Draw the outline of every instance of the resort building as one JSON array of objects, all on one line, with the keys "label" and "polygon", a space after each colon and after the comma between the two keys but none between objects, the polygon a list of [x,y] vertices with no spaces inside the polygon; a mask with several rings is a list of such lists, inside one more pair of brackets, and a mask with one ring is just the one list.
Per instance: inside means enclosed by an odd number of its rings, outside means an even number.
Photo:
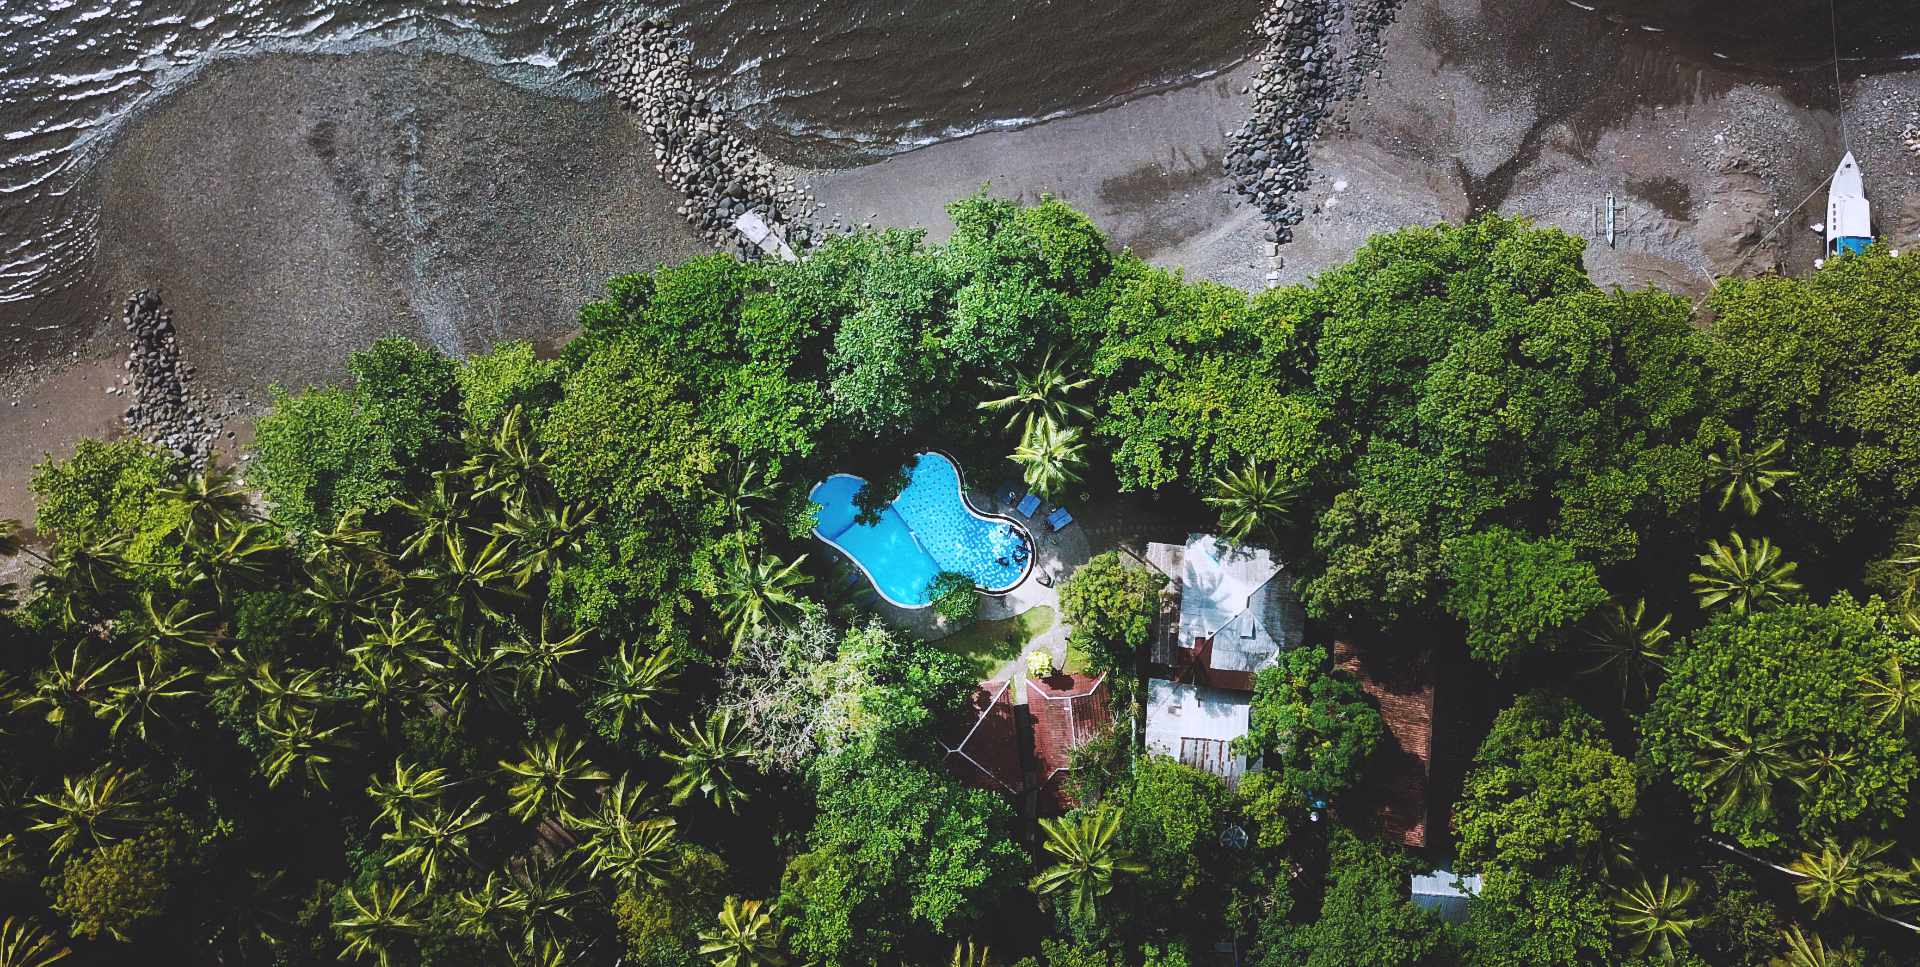
[{"label": "resort building", "polygon": [[1017,701],[1014,682],[986,681],[975,692],[966,711],[950,725],[941,744],[946,767],[965,784],[1009,795],[1027,816],[1057,816],[1077,805],[1067,787],[1072,751],[1100,734],[1112,722],[1109,691],[1104,677],[1060,673],[1043,679],[1029,677],[1024,681],[1025,702]]},{"label": "resort building", "polygon": [[1289,576],[1268,550],[1233,546],[1212,535],[1194,534],[1183,544],[1149,543],[1145,562],[1169,578],[1151,648],[1151,673],[1147,685],[1146,748],[1235,782],[1250,766],[1245,757],[1232,752],[1232,741],[1246,734],[1255,674],[1274,662],[1280,650],[1300,643],[1306,621]]}]

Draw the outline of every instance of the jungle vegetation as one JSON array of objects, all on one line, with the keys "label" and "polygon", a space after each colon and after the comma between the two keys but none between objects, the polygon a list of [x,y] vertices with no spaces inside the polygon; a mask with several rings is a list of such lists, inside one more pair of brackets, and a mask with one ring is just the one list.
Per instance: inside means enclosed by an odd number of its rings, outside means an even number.
[{"label": "jungle vegetation", "polygon": [[[981,195],[954,203],[947,243],[900,230],[839,236],[794,265],[709,257],[614,279],[552,358],[516,343],[462,361],[395,339],[353,355],[347,384],[278,393],[246,461],[199,472],[138,441],[89,442],[36,471],[37,522],[0,535],[27,575],[0,615],[0,967],[70,964],[941,965],[1200,965],[1229,939],[1251,965],[1876,965],[1914,962],[1920,896],[1920,263],[1874,249],[1803,278],[1726,279],[1706,299],[1601,289],[1583,271],[1579,239],[1498,217],[1382,235],[1314,282],[1251,296],[1116,252],[1088,219],[1055,200],[1023,208]],[[976,685],[971,663],[886,622],[862,584],[810,536],[809,486],[828,472],[861,474],[877,509],[904,480],[899,460],[931,444],[956,453],[982,486],[1015,480],[1063,505],[1153,514],[1277,551],[1299,575],[1313,643],[1261,675],[1248,745],[1270,764],[1238,785],[1132,748],[1123,729],[1081,750],[1076,811],[1033,823],[1007,797],[961,784],[944,769],[937,739]],[[1382,740],[1379,714],[1327,654],[1343,636],[1408,659],[1427,650],[1459,706],[1435,740],[1463,774],[1434,788],[1452,839],[1424,857],[1383,841],[1366,811],[1341,807]],[[1146,647],[1159,581],[1103,554],[1061,589],[1077,649],[1124,676]],[[1463,923],[1446,923],[1409,901],[1407,875],[1447,859],[1485,884]]]}]

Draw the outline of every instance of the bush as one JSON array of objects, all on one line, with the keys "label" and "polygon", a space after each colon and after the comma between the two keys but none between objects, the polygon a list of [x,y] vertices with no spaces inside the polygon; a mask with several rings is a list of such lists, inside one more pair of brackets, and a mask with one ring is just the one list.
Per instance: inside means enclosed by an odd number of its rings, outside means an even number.
[{"label": "bush", "polygon": [[180,847],[170,831],[156,830],[140,837],[88,850],[69,862],[60,875],[52,906],[69,920],[72,935],[93,939],[103,934],[127,943],[142,925],[160,916],[165,910],[172,886],[171,879]]},{"label": "bush", "polygon": [[159,497],[157,490],[178,480],[187,467],[176,457],[135,438],[109,442],[80,440],[72,457],[64,461],[47,461],[35,467],[29,483],[37,501],[37,529],[70,546],[82,546],[121,536],[132,539],[125,552],[131,560],[151,562],[177,555],[177,551],[165,551],[166,539],[178,522],[177,513]]},{"label": "bush", "polygon": [[1072,573],[1059,587],[1059,598],[1064,620],[1072,626],[1072,638],[1092,658],[1095,672],[1131,667],[1140,649],[1148,643],[1158,607],[1158,595],[1168,578],[1148,568],[1127,564],[1117,552],[1109,551],[1092,558]]},{"label": "bush", "polygon": [[936,614],[947,621],[957,623],[971,620],[977,612],[978,600],[975,583],[964,574],[950,571],[942,571],[933,578],[929,586],[928,595]]},{"label": "bush", "polygon": [[1460,858],[1468,870],[1530,869],[1554,860],[1583,858],[1621,830],[1636,808],[1636,783],[1631,763],[1614,752],[1604,737],[1599,721],[1566,699],[1535,693],[1522,696],[1514,706],[1500,713],[1478,753],[1455,812]]}]

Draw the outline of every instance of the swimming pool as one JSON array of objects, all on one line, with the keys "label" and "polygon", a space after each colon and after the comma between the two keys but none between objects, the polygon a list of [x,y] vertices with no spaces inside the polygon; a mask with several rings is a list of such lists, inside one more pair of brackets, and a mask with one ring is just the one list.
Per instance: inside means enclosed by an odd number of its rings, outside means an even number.
[{"label": "swimming pool", "polygon": [[854,497],[867,483],[862,477],[838,473],[813,487],[809,497],[821,507],[814,535],[839,550],[858,565],[885,599],[899,607],[918,608],[931,604],[927,588],[940,571],[954,571],[969,576],[981,589],[994,594],[1011,589],[1027,575],[1033,542],[1025,530],[1007,520],[987,517],[973,510],[965,500],[958,468],[945,455],[930,452],[917,455],[902,493],[883,511],[878,525],[856,525]]}]

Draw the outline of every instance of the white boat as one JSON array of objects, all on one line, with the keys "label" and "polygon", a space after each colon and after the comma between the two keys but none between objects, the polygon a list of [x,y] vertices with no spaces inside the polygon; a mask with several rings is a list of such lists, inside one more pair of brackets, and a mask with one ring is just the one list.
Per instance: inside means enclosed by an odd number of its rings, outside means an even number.
[{"label": "white boat", "polygon": [[1873,242],[1870,206],[1864,194],[1862,175],[1853,154],[1849,151],[1843,158],[1831,181],[1825,226],[1827,258],[1844,253],[1859,253]]}]

